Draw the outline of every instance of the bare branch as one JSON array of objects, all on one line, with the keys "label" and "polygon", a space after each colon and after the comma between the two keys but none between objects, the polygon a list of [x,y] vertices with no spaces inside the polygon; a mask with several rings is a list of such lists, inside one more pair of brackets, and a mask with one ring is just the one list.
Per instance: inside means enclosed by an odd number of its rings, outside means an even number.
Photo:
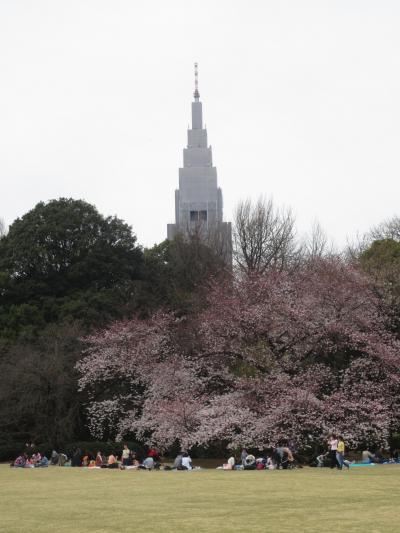
[{"label": "bare branch", "polygon": [[4,219],[0,218],[0,238],[6,234],[6,225],[4,221]]},{"label": "bare branch", "polygon": [[400,216],[395,216],[390,219],[385,220],[380,224],[372,228],[368,234],[371,240],[371,241],[378,240],[388,239],[392,239],[396,241],[400,241]]},{"label": "bare branch", "polygon": [[234,257],[237,265],[242,271],[251,272],[263,272],[271,267],[282,268],[290,263],[298,254],[295,232],[295,219],[290,209],[276,209],[272,200],[260,197],[254,205],[250,199],[240,202],[236,208],[234,218],[235,225],[233,234],[234,240]]},{"label": "bare branch", "polygon": [[348,243],[345,252],[346,257],[351,260],[357,260],[363,252],[369,248],[373,242],[379,240],[392,239],[400,243],[400,216],[395,216],[386,220],[374,227],[368,232],[363,235],[358,235],[355,241]]},{"label": "bare branch", "polygon": [[315,220],[312,225],[310,233],[306,236],[302,246],[302,256],[308,261],[313,261],[317,259],[331,257],[338,254],[337,253],[333,242],[329,240],[325,231],[317,220]]}]

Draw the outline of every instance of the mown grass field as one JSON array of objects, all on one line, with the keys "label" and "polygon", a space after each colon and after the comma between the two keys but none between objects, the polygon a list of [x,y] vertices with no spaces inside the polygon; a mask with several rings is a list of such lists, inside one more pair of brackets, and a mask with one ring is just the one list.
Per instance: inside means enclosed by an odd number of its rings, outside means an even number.
[{"label": "mown grass field", "polygon": [[367,533],[400,532],[400,466],[380,466],[339,471],[306,468],[294,471],[238,471],[234,472],[210,470],[187,472],[112,471],[54,467],[46,469],[11,469],[6,465],[0,465],[0,533],[145,532],[317,532],[354,532]]}]

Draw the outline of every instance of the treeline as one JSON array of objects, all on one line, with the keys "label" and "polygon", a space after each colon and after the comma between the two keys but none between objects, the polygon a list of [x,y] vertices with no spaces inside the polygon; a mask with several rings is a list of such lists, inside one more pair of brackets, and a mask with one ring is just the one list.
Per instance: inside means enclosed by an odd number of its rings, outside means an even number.
[{"label": "treeline", "polygon": [[91,332],[104,327],[119,319],[137,314],[144,318],[156,309],[165,308],[183,314],[198,304],[194,295],[202,280],[221,267],[221,260],[194,236],[188,243],[178,238],[173,243],[166,241],[147,250],[139,245],[131,227],[116,217],[104,217],[91,205],[83,201],[64,198],[40,204],[13,223],[0,239],[0,437],[1,441],[70,442],[75,439],[89,438],[87,418],[85,412],[86,395],[78,393],[76,363],[81,358],[83,346],[81,339]]},{"label": "treeline", "polygon": [[[399,428],[397,418],[389,413],[398,411],[397,373],[400,324],[400,219],[394,219],[372,230],[361,241],[338,254],[317,224],[306,239],[298,239],[291,210],[277,209],[271,201],[243,202],[236,209],[234,229],[234,266],[232,272],[216,249],[203,243],[197,234],[143,249],[129,226],[117,217],[104,217],[91,205],[80,200],[61,199],[39,204],[13,223],[0,239],[0,443],[31,441],[60,444],[95,437],[106,439],[129,438],[168,447],[179,441],[187,445],[240,444],[263,446],[288,437],[304,444],[332,425],[340,425],[355,445],[368,440],[378,445]],[[328,400],[340,399],[343,420],[330,410]],[[365,412],[355,400],[364,396],[370,417],[362,422]],[[281,402],[272,399],[271,390]]]}]

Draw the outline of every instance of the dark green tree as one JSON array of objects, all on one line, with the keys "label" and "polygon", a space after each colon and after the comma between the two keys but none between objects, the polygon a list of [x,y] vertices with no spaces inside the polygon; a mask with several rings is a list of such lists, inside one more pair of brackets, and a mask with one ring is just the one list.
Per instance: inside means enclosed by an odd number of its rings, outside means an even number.
[{"label": "dark green tree", "polygon": [[179,234],[171,241],[166,240],[144,252],[145,272],[145,285],[143,294],[145,298],[144,307],[153,308],[162,307],[182,313],[190,312],[196,309],[201,302],[201,290],[209,279],[230,274],[223,255],[216,250],[204,243],[198,235],[194,234],[186,238]]},{"label": "dark green tree", "polygon": [[389,306],[393,319],[394,329],[400,334],[400,242],[390,238],[374,241],[365,251],[360,254],[359,260],[362,267],[374,280],[377,289],[383,297],[385,302]]},{"label": "dark green tree", "polygon": [[30,334],[41,329],[47,323],[78,319],[88,327],[101,325],[115,317],[120,317],[134,308],[138,282],[142,274],[143,254],[129,225],[115,217],[104,217],[91,205],[84,201],[61,198],[46,203],[42,202],[10,226],[8,234],[0,238],[0,334],[13,339],[22,333]]},{"label": "dark green tree", "polygon": [[79,338],[83,333],[78,324],[74,323],[63,326],[51,325],[28,344],[22,342],[11,345],[0,354],[0,433],[2,442],[47,442],[55,446],[67,442],[80,435],[85,436],[82,400],[77,391],[77,380],[75,364],[81,356],[82,344]]}]

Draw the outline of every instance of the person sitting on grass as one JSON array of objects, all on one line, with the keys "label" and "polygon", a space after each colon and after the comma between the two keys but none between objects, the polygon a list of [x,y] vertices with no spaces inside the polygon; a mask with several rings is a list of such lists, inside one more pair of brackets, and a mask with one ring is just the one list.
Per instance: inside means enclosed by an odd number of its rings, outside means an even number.
[{"label": "person sitting on grass", "polygon": [[160,456],[156,448],[152,447],[153,448],[150,448],[147,455],[148,457],[152,457],[156,463],[160,462]]},{"label": "person sitting on grass", "polygon": [[270,470],[273,470],[277,468],[277,464],[275,461],[273,456],[271,455],[270,454],[267,458],[266,468]]},{"label": "person sitting on grass", "polygon": [[64,453],[62,451],[59,455],[58,462],[58,466],[63,466],[67,463],[68,459],[68,456]]},{"label": "person sitting on grass", "polygon": [[316,457],[316,466],[319,467],[323,467],[327,466],[326,461],[328,457],[329,453],[330,452],[326,452],[322,454],[321,454]]},{"label": "person sitting on grass", "polygon": [[256,468],[256,460],[254,455],[250,454],[248,454],[245,459],[244,464],[244,470],[255,470]]},{"label": "person sitting on grass", "polygon": [[225,469],[233,470],[235,467],[235,458],[236,457],[232,456],[228,458],[227,463],[227,468]]},{"label": "person sitting on grass", "polygon": [[59,455],[57,451],[53,449],[51,454],[50,463],[54,466],[58,464],[59,459]]},{"label": "person sitting on grass", "polygon": [[376,450],[374,454],[374,462],[376,463],[383,464],[387,462],[388,461],[384,455],[385,452],[383,448]]},{"label": "person sitting on grass", "polygon": [[363,451],[362,452],[362,460],[361,462],[365,464],[373,463],[375,462],[375,458],[374,454],[370,451],[369,450],[365,450]]},{"label": "person sitting on grass", "polygon": [[107,467],[110,469],[117,469],[118,467],[118,463],[116,455],[113,454],[115,453],[111,453],[108,457],[107,463]]},{"label": "person sitting on grass", "polygon": [[290,447],[287,447],[285,450],[287,454],[287,458],[289,463],[289,466],[293,467],[294,465],[298,466],[298,461],[296,460],[294,455]]},{"label": "person sitting on grass", "polygon": [[391,462],[396,463],[400,462],[399,455],[399,450],[395,448],[392,448],[390,451],[390,458]]},{"label": "person sitting on grass", "polygon": [[234,470],[235,468],[235,458],[234,456],[230,456],[225,464],[224,462],[223,465],[218,467],[217,468],[217,469],[228,470]]},{"label": "person sitting on grass", "polygon": [[80,448],[77,448],[74,453],[72,457],[71,464],[72,467],[81,467],[82,465],[82,460],[83,456],[82,452]]},{"label": "person sitting on grass", "polygon": [[143,462],[142,465],[143,468],[147,470],[153,470],[155,467],[155,462],[153,458],[154,457],[146,457]]},{"label": "person sitting on grass", "polygon": [[138,467],[140,463],[139,462],[136,455],[136,452],[131,450],[130,455],[129,464],[134,467]]},{"label": "person sitting on grass", "polygon": [[192,459],[191,458],[187,452],[184,452],[182,456],[182,469],[191,470],[193,469],[192,463]]},{"label": "person sitting on grass", "polygon": [[172,469],[180,469],[182,466],[182,456],[183,452],[179,452],[175,459],[173,464]]},{"label": "person sitting on grass", "polygon": [[101,453],[101,451],[98,451],[96,457],[95,462],[95,466],[101,468],[104,462],[104,459]]},{"label": "person sitting on grass", "polygon": [[31,460],[33,459],[28,456],[26,459],[24,467],[27,468],[34,468],[35,466],[34,462]]},{"label": "person sitting on grass", "polygon": [[24,453],[20,455],[15,459],[15,461],[9,466],[14,467],[24,468],[27,458],[26,454]]},{"label": "person sitting on grass", "polygon": [[44,455],[45,456],[42,456],[40,460],[35,463],[35,467],[47,467],[49,466],[49,462],[48,458]]},{"label": "person sitting on grass", "polygon": [[284,442],[280,442],[273,452],[273,456],[277,464],[277,468],[281,469],[285,469],[292,465],[294,461],[294,457],[289,447]]},{"label": "person sitting on grass", "polygon": [[139,462],[136,457],[136,452],[135,452],[131,450],[131,453],[129,458],[131,466],[139,466],[140,463]]},{"label": "person sitting on grass", "polygon": [[42,457],[40,453],[41,452],[37,452],[37,453],[32,454],[31,459],[32,463],[35,465],[41,461]]},{"label": "person sitting on grass", "polygon": [[263,470],[266,468],[266,464],[267,460],[265,457],[258,457],[256,460],[256,469],[259,470]]}]

